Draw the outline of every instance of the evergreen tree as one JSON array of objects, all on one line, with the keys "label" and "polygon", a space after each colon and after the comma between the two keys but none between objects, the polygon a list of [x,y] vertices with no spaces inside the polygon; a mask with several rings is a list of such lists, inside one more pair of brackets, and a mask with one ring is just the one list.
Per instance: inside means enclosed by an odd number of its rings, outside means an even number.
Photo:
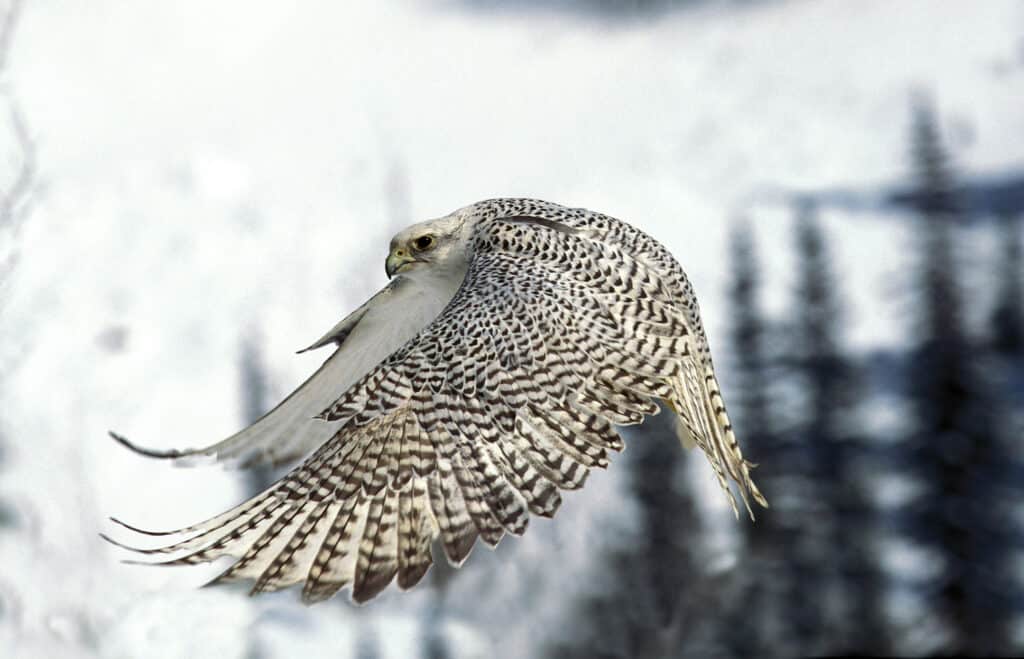
[{"label": "evergreen tree", "polygon": [[[774,434],[775,423],[771,413],[771,401],[768,395],[772,384],[767,353],[768,332],[760,305],[760,271],[751,225],[746,221],[738,221],[733,225],[730,240],[730,260],[733,270],[728,292],[730,318],[731,379],[737,383],[731,395],[730,410],[740,426],[744,438],[760,461],[781,450]],[[771,530],[768,525],[759,525],[748,528],[751,539]]]},{"label": "evergreen tree", "polygon": [[[997,264],[996,283],[999,290],[991,317],[990,356],[988,360],[1000,393],[1001,412],[998,416],[1001,436],[1011,443],[1005,452],[1009,458],[1003,481],[1007,486],[1000,499],[1007,524],[1006,534],[1010,540],[1009,545],[1019,551],[1024,545],[1024,526],[1013,512],[1024,507],[1024,461],[1021,450],[1013,445],[1012,438],[1020,438],[1024,433],[1024,307],[1024,291],[1022,285],[1022,220],[1024,216],[1002,218],[1002,257]],[[1018,624],[1024,620],[1024,575],[1018,572],[1004,575],[1008,609],[1018,617]],[[1011,560],[1008,555],[1012,549],[1006,546],[996,563],[999,568],[1006,567]],[[1018,636],[1014,650],[1017,654],[1024,653],[1024,638]]]},{"label": "evergreen tree", "polygon": [[924,492],[909,510],[912,534],[941,557],[942,575],[928,590],[937,612],[949,630],[949,651],[966,654],[1000,653],[1008,651],[1011,615],[1006,576],[1011,557],[1005,513],[998,508],[1005,492],[1007,468],[1013,461],[1004,438],[1000,438],[995,400],[977,369],[978,352],[966,332],[964,301],[954,251],[954,226],[960,215],[956,186],[948,155],[942,145],[933,111],[923,102],[913,109],[912,150],[916,189],[915,202],[921,256],[916,279],[920,311],[917,338],[908,385],[917,424],[909,439],[914,476]]},{"label": "evergreen tree", "polygon": [[689,481],[683,469],[683,453],[672,427],[670,413],[665,411],[628,433],[626,456],[630,492],[637,516],[636,527],[621,535],[620,542],[606,550],[599,573],[603,584],[577,604],[570,627],[574,633],[549,649],[549,656],[568,659],[576,657],[616,659],[672,656],[700,641],[695,635],[716,613],[716,607],[709,605],[709,577],[701,568],[703,548],[701,523]]},{"label": "evergreen tree", "polygon": [[442,605],[437,602],[433,602],[428,605],[427,615],[424,620],[424,624],[422,633],[423,659],[450,659],[452,655],[447,637],[444,632],[443,611]]},{"label": "evergreen tree", "polygon": [[694,606],[696,594],[703,591],[702,584],[708,576],[701,571],[702,525],[684,465],[685,456],[673,430],[671,414],[666,410],[631,433],[628,458],[629,487],[636,504],[640,522],[633,557],[642,594],[631,613],[635,630],[641,632],[632,644],[640,651],[632,656],[665,656],[684,642],[684,633],[693,630],[702,616]]},{"label": "evergreen tree", "polygon": [[1008,357],[1024,355],[1024,275],[1022,259],[1024,259],[1024,245],[1022,245],[1021,218],[1008,218],[1002,222],[1003,235],[1001,242],[1003,249],[1002,257],[998,267],[997,280],[999,291],[991,321],[992,333],[992,347],[997,354]]},{"label": "evergreen tree", "polygon": [[882,611],[882,584],[873,541],[877,534],[875,515],[860,474],[860,465],[871,458],[869,443],[858,431],[856,412],[860,397],[858,368],[841,348],[842,309],[827,247],[812,203],[800,203],[796,224],[797,281],[790,364],[806,398],[793,429],[809,458],[804,490],[817,489],[813,507],[802,507],[797,525],[807,540],[800,544],[808,554],[798,557],[805,575],[800,581],[804,596],[822,610],[824,619],[817,621],[817,629],[803,630],[822,651],[887,652],[884,641],[887,636]]},{"label": "evergreen tree", "polygon": [[759,464],[758,479],[772,507],[760,515],[756,523],[742,525],[743,551],[733,587],[735,594],[728,612],[729,645],[736,656],[763,656],[767,651],[780,652],[785,641],[792,633],[786,630],[788,619],[782,604],[784,583],[781,572],[782,549],[790,540],[779,515],[779,488],[785,484],[782,478],[785,447],[777,433],[777,421],[769,394],[776,386],[768,353],[769,331],[761,309],[760,294],[761,275],[752,228],[747,220],[734,222],[729,241],[729,261],[733,269],[728,290],[730,324],[730,365],[729,376],[730,412],[735,422],[736,432],[751,460]]},{"label": "evergreen tree", "polygon": [[446,608],[446,598],[450,582],[454,575],[455,571],[448,562],[443,552],[435,548],[433,565],[430,570],[432,597],[425,610],[421,627],[421,641],[424,659],[449,659],[452,655],[445,629]]},{"label": "evergreen tree", "polygon": [[381,655],[378,636],[373,626],[365,616],[359,616],[360,620],[357,624],[357,633],[355,655],[356,659],[378,659]]},{"label": "evergreen tree", "polygon": [[[17,516],[13,507],[3,499],[0,499],[0,533],[7,529],[17,526]],[[0,433],[0,466],[2,466],[5,450],[4,446],[6,439],[2,433]],[[0,425],[5,421],[0,418]]]},{"label": "evergreen tree", "polygon": [[[253,330],[243,338],[239,355],[239,385],[240,389],[242,425],[246,426],[254,422],[271,408],[269,384],[259,331]],[[273,469],[266,465],[258,465],[247,468],[244,472],[247,492],[251,495],[262,491],[273,482]]]},{"label": "evergreen tree", "polygon": [[[239,388],[241,403],[241,425],[246,426],[254,422],[269,410],[269,387],[260,339],[260,332],[252,330],[242,339],[238,362]],[[246,468],[241,474],[247,495],[253,495],[264,490],[273,480],[272,469],[264,464]],[[266,649],[258,634],[251,634],[247,642],[246,653],[247,659],[261,659],[266,656]],[[257,603],[254,615],[258,621],[258,612],[261,605]]]},{"label": "evergreen tree", "polygon": [[[24,8],[24,0],[11,0],[0,15],[0,86],[4,91],[0,103],[5,121],[0,130],[5,135],[9,150],[5,155],[13,166],[10,176],[0,182],[0,307],[5,302],[8,280],[17,263],[20,232],[27,221],[38,184],[36,180],[37,168],[36,145],[30,135],[29,126],[14,88],[9,66],[10,53]],[[15,506],[0,499],[0,531],[17,526],[18,520]],[[6,440],[1,429],[8,420],[0,414],[0,463],[3,462]],[[14,365],[9,354],[0,353],[4,361],[0,365],[0,373],[10,373]],[[0,388],[0,410],[3,406],[4,392]]]}]

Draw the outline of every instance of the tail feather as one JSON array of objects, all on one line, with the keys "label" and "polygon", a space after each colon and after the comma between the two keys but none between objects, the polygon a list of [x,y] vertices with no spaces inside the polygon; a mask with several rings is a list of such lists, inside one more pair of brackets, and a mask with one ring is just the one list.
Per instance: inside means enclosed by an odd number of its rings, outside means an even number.
[{"label": "tail feather", "polygon": [[720,387],[711,365],[705,364],[702,374],[698,374],[696,365],[692,364],[674,384],[674,396],[668,402],[677,415],[676,431],[682,445],[687,448],[697,445],[701,448],[712,467],[717,479],[737,517],[739,512],[735,496],[729,484],[729,479],[736,483],[741,498],[751,519],[755,518],[749,499],[767,508],[768,503],[754,482],[750,473],[754,465],[745,459],[737,441],[721,395]]},{"label": "tail feather", "polygon": [[736,437],[721,394],[720,386],[712,368],[709,364],[705,367],[704,382],[706,393],[705,402],[714,416],[715,422],[712,426],[716,429],[719,448],[732,478],[738,483],[741,495],[752,519],[753,513],[747,499],[748,495],[761,506],[767,508],[767,501],[752,479],[750,471],[755,465],[744,458]]}]

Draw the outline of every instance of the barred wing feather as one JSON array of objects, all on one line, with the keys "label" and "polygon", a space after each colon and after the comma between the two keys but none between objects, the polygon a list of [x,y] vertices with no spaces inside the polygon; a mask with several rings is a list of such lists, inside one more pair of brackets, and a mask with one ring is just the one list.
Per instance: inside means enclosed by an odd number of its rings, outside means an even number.
[{"label": "barred wing feather", "polygon": [[438,537],[449,562],[461,565],[479,537],[492,547],[507,533],[524,534],[531,515],[553,517],[561,502],[561,491],[582,488],[591,468],[608,466],[608,453],[624,447],[615,426],[639,423],[664,400],[680,415],[681,425],[708,457],[731,501],[730,478],[742,494],[764,504],[730,430],[689,286],[675,262],[657,243],[617,219],[555,206],[511,203],[475,228],[470,268],[458,293],[436,319],[325,407],[319,418],[336,429],[327,441],[267,491],[212,520],[181,530],[181,541],[141,553],[168,558],[168,564],[197,563],[228,555],[238,559],[218,580],[253,579],[255,593],[302,583],[305,602],[324,600],[347,586],[358,603],[370,599],[396,579],[402,589],[413,587],[429,568],[431,542]]}]

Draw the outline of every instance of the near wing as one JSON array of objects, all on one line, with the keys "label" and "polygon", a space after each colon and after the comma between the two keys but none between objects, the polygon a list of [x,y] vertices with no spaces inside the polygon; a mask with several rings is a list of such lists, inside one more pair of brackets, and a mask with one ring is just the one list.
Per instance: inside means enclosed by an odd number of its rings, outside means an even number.
[{"label": "near wing", "polygon": [[[350,585],[356,602],[372,598],[396,578],[403,590],[417,584],[431,563],[430,545],[438,534],[449,561],[460,565],[479,536],[493,547],[505,533],[524,533],[531,514],[552,517],[561,503],[560,490],[581,488],[591,467],[606,467],[609,451],[624,447],[614,425],[636,424],[658,411],[656,400],[668,400],[676,410],[713,407],[713,401],[690,400],[700,389],[690,382],[695,355],[685,310],[657,272],[596,229],[573,228],[544,218],[512,217],[482,223],[477,229],[472,262],[460,291],[437,319],[348,390],[320,416],[341,426],[329,441],[264,493],[213,519],[175,532],[189,536],[180,542],[141,553],[179,555],[163,564],[192,564],[230,555],[239,559],[215,581],[254,579],[253,594],[304,582],[303,600],[317,602]],[[761,501],[740,455],[739,488]],[[720,474],[723,457],[706,436],[701,443]],[[692,419],[715,419],[692,410]]]}]

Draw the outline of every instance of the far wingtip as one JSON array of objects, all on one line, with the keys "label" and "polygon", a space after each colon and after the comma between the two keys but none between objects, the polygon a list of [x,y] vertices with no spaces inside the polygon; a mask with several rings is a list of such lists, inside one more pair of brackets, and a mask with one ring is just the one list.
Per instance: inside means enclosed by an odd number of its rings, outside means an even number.
[{"label": "far wingtip", "polygon": [[328,334],[327,336],[300,350],[296,351],[296,354],[302,354],[319,349],[335,342],[335,339]]},{"label": "far wingtip", "polygon": [[162,451],[153,449],[144,448],[133,443],[125,437],[109,429],[107,434],[114,440],[121,445],[135,453],[143,456],[160,459],[173,459],[183,457],[188,453],[175,449],[171,449]]}]

